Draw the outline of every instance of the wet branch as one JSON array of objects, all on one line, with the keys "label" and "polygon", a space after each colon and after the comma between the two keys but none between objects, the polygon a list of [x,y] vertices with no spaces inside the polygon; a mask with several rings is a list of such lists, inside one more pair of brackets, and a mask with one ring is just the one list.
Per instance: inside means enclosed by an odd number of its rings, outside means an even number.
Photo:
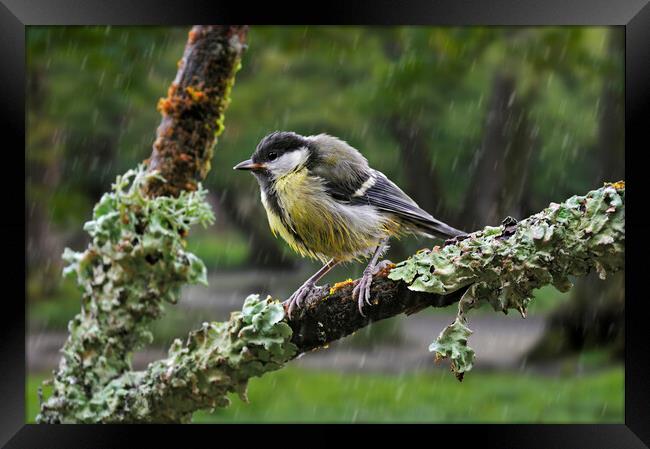
[{"label": "wet branch", "polygon": [[294,312],[295,316],[286,320],[294,332],[291,341],[298,347],[298,354],[319,348],[353,333],[374,322],[393,317],[403,313],[409,315],[420,311],[428,307],[445,307],[459,301],[465,289],[460,290],[444,295],[409,290],[407,283],[386,278],[390,270],[386,269],[374,276],[371,288],[372,306],[364,305],[365,318],[359,313],[357,301],[352,297],[352,289],[358,280],[345,282],[330,294],[331,289],[328,284],[313,292],[305,301],[304,307],[298,311]]}]

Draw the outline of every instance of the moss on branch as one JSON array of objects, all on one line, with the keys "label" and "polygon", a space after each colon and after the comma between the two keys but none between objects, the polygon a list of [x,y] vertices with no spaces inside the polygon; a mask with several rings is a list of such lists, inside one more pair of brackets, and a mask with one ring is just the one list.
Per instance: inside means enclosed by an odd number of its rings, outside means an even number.
[{"label": "moss on branch", "polygon": [[205,199],[207,192],[199,185],[195,192],[182,192],[177,198],[169,197],[148,198],[143,191],[143,186],[159,175],[145,172],[144,165],[137,170],[132,170],[117,178],[112,192],[104,195],[93,210],[93,219],[84,225],[92,240],[85,251],[77,253],[67,248],[63,256],[67,264],[63,274],[75,276],[82,293],[81,312],[68,324],[69,336],[62,350],[62,359],[53,381],[53,395],[42,407],[38,422],[84,422],[90,417],[97,417],[88,409],[96,400],[96,393],[114,378],[130,371],[131,353],[153,340],[148,325],[163,314],[164,303],[175,304],[178,300],[181,286],[187,283],[207,283],[205,266],[199,258],[185,250],[185,236],[192,225],[199,224],[206,226],[213,222],[213,214]]},{"label": "moss on branch", "polygon": [[584,276],[594,268],[604,280],[608,272],[616,272],[624,267],[625,230],[624,183],[618,182],[590,192],[584,196],[573,196],[561,204],[553,203],[547,208],[519,223],[509,219],[501,227],[487,227],[463,240],[436,250],[420,252],[395,267],[388,276],[392,280],[407,282],[410,290],[444,295],[467,287],[459,302],[458,316],[454,322],[444,330],[430,348],[438,358],[450,358],[452,369],[459,379],[473,366],[474,351],[466,345],[471,332],[467,325],[467,311],[488,302],[495,311],[506,313],[512,308],[525,317],[534,289],[550,284],[564,293],[572,286],[568,276]]},{"label": "moss on branch", "polygon": [[233,313],[229,322],[203,323],[201,328],[190,333],[185,344],[178,338],[170,347],[168,357],[150,364],[146,370],[137,372],[129,371],[113,379],[95,393],[92,399],[81,404],[73,415],[68,415],[62,422],[113,423],[185,423],[190,421],[193,412],[199,409],[212,409],[229,405],[228,393],[238,393],[242,400],[247,401],[246,390],[248,379],[281,368],[296,352],[296,347],[289,340],[291,329],[283,320],[284,312],[281,304],[268,298],[261,301],[257,295],[252,295],[246,299],[242,311]]}]

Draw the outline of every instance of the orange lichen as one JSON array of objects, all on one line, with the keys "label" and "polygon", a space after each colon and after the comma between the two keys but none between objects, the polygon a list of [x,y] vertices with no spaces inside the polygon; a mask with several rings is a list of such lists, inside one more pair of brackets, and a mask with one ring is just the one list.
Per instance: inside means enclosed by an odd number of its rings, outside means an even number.
[{"label": "orange lichen", "polygon": [[192,160],[192,156],[186,153],[182,153],[179,155],[179,159],[185,162],[188,162]]},{"label": "orange lichen", "polygon": [[188,36],[188,42],[189,44],[193,44],[196,43],[196,42],[200,36],[201,32],[198,30],[194,28],[193,28],[189,31]]},{"label": "orange lichen", "polygon": [[174,82],[169,86],[167,94],[168,98],[171,98],[175,96],[178,88],[178,84],[175,82]]},{"label": "orange lichen", "polygon": [[160,98],[157,105],[157,110],[163,114],[165,115],[169,115],[173,110],[173,105],[172,101],[168,98]]},{"label": "orange lichen", "polygon": [[344,281],[335,283],[333,287],[330,288],[330,290],[329,294],[331,295],[336,292],[336,291],[349,285],[351,285],[355,282],[350,278]]},{"label": "orange lichen", "polygon": [[194,101],[203,101],[206,97],[205,93],[192,86],[188,86],[186,89],[187,92]]},{"label": "orange lichen", "polygon": [[382,277],[387,277],[390,272],[396,265],[392,263],[388,263],[390,264],[386,264],[382,269],[378,271],[376,275]]}]

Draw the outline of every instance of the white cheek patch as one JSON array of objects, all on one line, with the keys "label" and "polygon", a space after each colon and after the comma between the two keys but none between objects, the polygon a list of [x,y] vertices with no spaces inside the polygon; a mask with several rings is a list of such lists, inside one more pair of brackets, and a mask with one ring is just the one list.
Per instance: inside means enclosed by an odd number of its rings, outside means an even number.
[{"label": "white cheek patch", "polygon": [[274,161],[267,163],[268,170],[276,177],[282,176],[294,170],[307,162],[309,155],[308,148],[301,148],[299,149],[285,153]]}]

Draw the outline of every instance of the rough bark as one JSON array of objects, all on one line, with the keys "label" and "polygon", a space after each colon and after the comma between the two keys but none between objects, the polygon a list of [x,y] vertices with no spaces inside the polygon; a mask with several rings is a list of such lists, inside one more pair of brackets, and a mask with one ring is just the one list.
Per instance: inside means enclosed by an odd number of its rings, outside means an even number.
[{"label": "rough bark", "polygon": [[375,275],[371,288],[372,306],[368,306],[364,309],[365,317],[359,313],[357,301],[352,298],[353,282],[344,282],[340,288],[335,288],[331,294],[329,284],[312,293],[306,301],[306,306],[294,317],[287,320],[293,332],[291,342],[296,345],[298,354],[322,347],[357,331],[371,323],[396,316],[404,313],[409,315],[430,307],[444,307],[459,301],[465,289],[460,289],[447,295],[441,295],[409,290],[406,283],[392,280],[387,278],[389,270],[387,269]]},{"label": "rough bark", "polygon": [[223,130],[224,112],[230,101],[230,91],[234,82],[234,75],[239,68],[241,55],[244,50],[247,26],[231,26],[209,25],[205,26],[195,26],[191,29],[183,57],[179,62],[179,69],[166,97],[159,102],[158,107],[163,116],[149,162],[149,169],[158,171],[167,182],[155,180],[147,187],[151,196],[165,195],[176,196],[182,191],[195,191],[198,183],[209,172],[213,146]]}]

